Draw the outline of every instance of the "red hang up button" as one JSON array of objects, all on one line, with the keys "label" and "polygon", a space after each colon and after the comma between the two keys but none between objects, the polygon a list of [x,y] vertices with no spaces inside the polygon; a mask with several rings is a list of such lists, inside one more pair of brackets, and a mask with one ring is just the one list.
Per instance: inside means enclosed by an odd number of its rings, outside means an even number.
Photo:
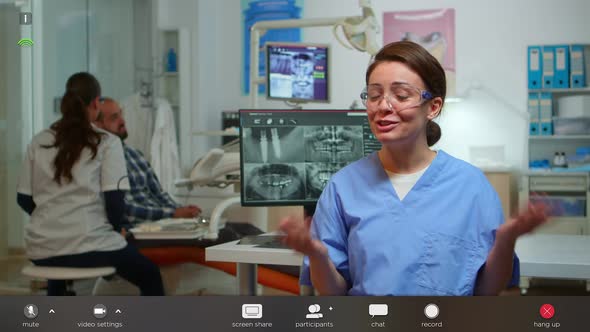
[{"label": "red hang up button", "polygon": [[543,304],[540,309],[540,315],[545,319],[550,319],[554,316],[555,312],[555,308],[550,304]]}]

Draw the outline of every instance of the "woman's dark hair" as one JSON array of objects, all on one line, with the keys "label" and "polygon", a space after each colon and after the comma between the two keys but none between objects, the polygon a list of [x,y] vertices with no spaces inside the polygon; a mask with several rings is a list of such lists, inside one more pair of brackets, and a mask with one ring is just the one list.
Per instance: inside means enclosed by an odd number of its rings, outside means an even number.
[{"label": "woman's dark hair", "polygon": [[91,74],[84,72],[80,72],[70,76],[66,84],[66,91],[61,100],[61,111],[62,117],[50,127],[55,133],[55,140],[52,145],[44,146],[46,148],[57,148],[57,153],[53,162],[55,170],[54,173],[54,180],[60,185],[63,177],[69,182],[73,180],[72,169],[79,159],[84,148],[90,148],[93,160],[96,156],[98,147],[101,141],[101,134],[93,129],[89,117],[87,108],[95,99],[101,95],[101,89],[98,80]]},{"label": "woman's dark hair", "polygon": [[[446,80],[445,71],[437,59],[421,46],[413,42],[407,41],[401,41],[397,42],[393,42],[384,46],[375,56],[374,60],[367,69],[366,74],[366,84],[368,85],[370,76],[374,70],[379,64],[387,62],[402,62],[419,75],[426,86],[426,88],[433,96],[442,98],[442,109],[446,95]],[[441,138],[441,129],[439,125],[433,121],[429,121],[427,125],[427,142],[429,146],[433,145]]]}]

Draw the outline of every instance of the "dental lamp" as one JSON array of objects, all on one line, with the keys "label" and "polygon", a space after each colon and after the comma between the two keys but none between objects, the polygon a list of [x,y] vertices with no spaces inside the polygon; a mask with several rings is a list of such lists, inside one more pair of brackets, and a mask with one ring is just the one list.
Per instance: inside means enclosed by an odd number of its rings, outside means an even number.
[{"label": "dental lamp", "polygon": [[[346,18],[342,24],[333,26],[333,34],[340,43],[340,44],[349,49],[356,49],[362,52],[367,52],[373,56],[378,52],[379,48],[376,39],[376,35],[379,30],[378,23],[374,12],[370,6],[370,0],[360,0],[359,3],[362,9],[363,15]],[[338,28],[341,27],[348,42],[341,39],[338,33]],[[348,45],[349,42],[351,46]]]},{"label": "dental lamp", "polygon": [[[530,116],[527,111],[524,111],[520,108],[514,105],[508,100],[506,100],[506,97],[497,93],[491,88],[477,80],[475,80],[470,82],[467,88],[463,91],[453,96],[448,97],[445,99],[445,103],[461,103],[468,100],[473,97],[477,94],[482,94],[486,95],[503,106],[510,112],[527,121],[528,122]],[[528,132],[528,129],[525,131]]]}]

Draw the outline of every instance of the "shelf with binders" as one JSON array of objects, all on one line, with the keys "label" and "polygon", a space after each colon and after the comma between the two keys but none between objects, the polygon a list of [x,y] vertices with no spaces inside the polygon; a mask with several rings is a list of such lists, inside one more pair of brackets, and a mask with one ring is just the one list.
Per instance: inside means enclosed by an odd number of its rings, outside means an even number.
[{"label": "shelf with binders", "polygon": [[590,141],[590,134],[586,135],[556,135],[534,136],[529,136],[529,140],[536,141],[542,141],[563,140],[570,141],[583,140]]},{"label": "shelf with binders", "polygon": [[580,88],[561,88],[539,89],[529,89],[528,92],[531,93],[551,93],[559,95],[576,94],[590,94],[590,87],[582,87]]},{"label": "shelf with binders", "polygon": [[587,77],[590,72],[590,44],[560,44],[558,45],[534,45],[528,46],[527,53],[527,78],[529,91],[546,92],[544,91],[561,93],[559,92],[570,90],[569,93],[584,92],[584,88],[588,86],[589,77]]},{"label": "shelf with binders", "polygon": [[541,227],[537,232],[556,234],[577,234],[590,235],[590,154],[590,89],[587,76],[590,71],[590,46],[574,44],[570,45],[552,45],[528,46],[528,110],[530,117],[529,126],[528,151],[529,171],[525,173],[522,181],[519,199],[521,203],[531,200],[544,200],[553,207],[557,207],[552,222]]},{"label": "shelf with binders", "polygon": [[562,138],[569,136],[580,138],[590,135],[590,88],[578,88],[574,89],[549,89],[529,90],[528,97],[528,110],[530,117],[529,135],[532,138],[544,139],[540,137],[556,136]]}]

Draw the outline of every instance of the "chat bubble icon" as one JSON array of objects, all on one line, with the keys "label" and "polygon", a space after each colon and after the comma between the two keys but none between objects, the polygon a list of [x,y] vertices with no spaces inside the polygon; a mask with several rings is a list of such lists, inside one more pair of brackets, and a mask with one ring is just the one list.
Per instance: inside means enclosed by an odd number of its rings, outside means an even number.
[{"label": "chat bubble icon", "polygon": [[370,304],[369,307],[369,313],[372,317],[373,318],[376,316],[387,316],[388,314],[388,305],[386,304]]}]

